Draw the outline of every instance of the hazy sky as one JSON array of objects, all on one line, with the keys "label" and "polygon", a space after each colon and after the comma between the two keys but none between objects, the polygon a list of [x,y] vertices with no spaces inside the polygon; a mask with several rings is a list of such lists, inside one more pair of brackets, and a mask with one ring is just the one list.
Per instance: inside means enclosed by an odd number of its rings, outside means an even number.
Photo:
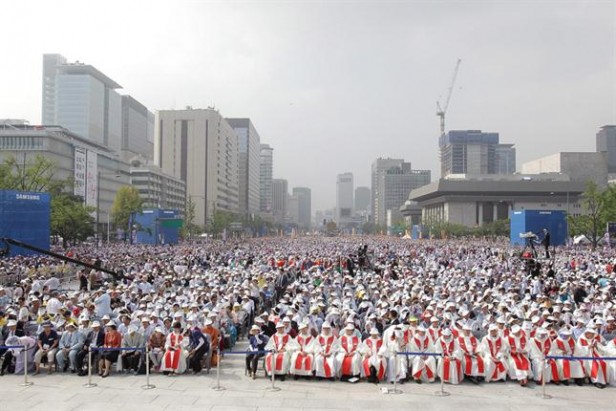
[{"label": "hazy sky", "polygon": [[40,123],[42,53],[58,53],[95,66],[123,86],[122,93],[130,94],[152,110],[215,105],[225,117],[251,117],[264,142],[274,146],[274,177],[289,179],[289,186],[312,187],[313,211],[334,206],[336,173],[354,172],[356,185],[370,185],[370,166],[376,157],[403,157],[417,168],[433,169],[433,179],[438,177],[438,150],[439,121],[435,114],[435,101],[445,95],[457,58],[463,59],[447,119],[447,129],[479,129],[499,132],[502,142],[516,143],[519,168],[522,162],[559,151],[595,150],[595,134],[601,125],[616,123],[616,1],[267,1],[55,1],[4,0],[0,34],[3,58],[0,67],[0,118],[23,118]]}]

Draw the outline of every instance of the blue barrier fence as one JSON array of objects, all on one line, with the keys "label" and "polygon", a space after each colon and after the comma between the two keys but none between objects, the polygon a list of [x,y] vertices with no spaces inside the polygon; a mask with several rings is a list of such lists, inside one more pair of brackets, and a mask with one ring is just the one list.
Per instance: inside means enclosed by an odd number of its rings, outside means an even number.
[{"label": "blue barrier fence", "polygon": [[93,351],[146,351],[145,347],[91,347],[89,348]]},{"label": "blue barrier fence", "polygon": [[227,355],[227,354],[236,355],[241,355],[260,354],[267,354],[272,352],[276,352],[273,350],[264,350],[260,351],[222,351],[222,354]]},{"label": "blue barrier fence", "polygon": [[442,357],[443,355],[444,354],[438,353],[432,353],[412,352],[397,352],[396,355],[407,356],[425,356]]},{"label": "blue barrier fence", "polygon": [[22,349],[26,347],[27,346],[20,345],[18,346],[0,346],[0,349],[13,349],[22,348]]},{"label": "blue barrier fence", "polygon": [[612,361],[616,360],[616,357],[584,357],[554,356],[549,355],[544,358],[549,359],[558,359],[575,361],[576,360],[597,360]]}]

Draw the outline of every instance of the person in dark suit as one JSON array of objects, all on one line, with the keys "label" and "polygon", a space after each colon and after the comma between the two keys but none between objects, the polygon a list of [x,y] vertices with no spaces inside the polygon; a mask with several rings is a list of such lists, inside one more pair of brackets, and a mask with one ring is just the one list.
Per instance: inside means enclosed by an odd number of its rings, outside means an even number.
[{"label": "person in dark suit", "polygon": [[[101,329],[99,321],[94,321],[92,325],[92,329],[88,333],[84,344],[82,348],[76,357],[76,364],[79,376],[85,376],[88,372],[84,368],[84,362],[85,362],[91,347],[102,347],[104,343],[104,333]],[[92,351],[92,365],[97,364],[97,357],[98,351]]]},{"label": "person in dark suit", "polygon": [[543,228],[543,238],[540,244],[544,247],[545,251],[545,258],[549,259],[550,257],[549,249],[550,245],[550,234],[547,228]]}]

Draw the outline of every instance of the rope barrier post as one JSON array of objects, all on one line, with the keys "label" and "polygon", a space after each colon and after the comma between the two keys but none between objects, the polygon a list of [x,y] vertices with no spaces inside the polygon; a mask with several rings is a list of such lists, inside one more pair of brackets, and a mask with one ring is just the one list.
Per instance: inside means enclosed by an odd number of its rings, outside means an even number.
[{"label": "rope barrier post", "polygon": [[394,356],[394,383],[393,381],[394,386],[392,390],[387,390],[386,394],[401,394],[404,392],[403,391],[397,388],[397,384],[399,369],[399,360],[398,356],[399,354],[397,351]]},{"label": "rope barrier post", "polygon": [[146,366],[146,385],[142,386],[141,388],[145,390],[153,389],[157,387],[156,386],[152,384],[150,384],[150,370],[149,353],[149,349],[145,348],[144,350]]},{"label": "rope barrier post", "polygon": [[544,358],[542,362],[542,393],[538,395],[543,399],[550,399],[553,397],[547,394],[546,393],[546,375],[547,363],[547,359],[544,355]]},{"label": "rope barrier post", "polygon": [[218,391],[222,391],[226,389],[220,385],[220,369],[221,355],[217,355],[216,375],[216,386],[212,387],[213,390]]},{"label": "rope barrier post", "polygon": [[89,388],[96,387],[97,385],[96,383],[92,383],[92,346],[88,351],[88,383],[84,384],[84,387]]},{"label": "rope barrier post", "polygon": [[[444,379],[443,375],[440,375],[440,381],[441,379],[440,386],[440,390],[435,393],[436,396],[448,396],[451,394],[450,393],[444,390]],[[443,373],[444,375],[444,366],[445,368],[444,359],[444,354],[445,353],[441,354],[441,359],[442,363]]]},{"label": "rope barrier post", "polygon": [[272,392],[277,392],[281,390],[280,388],[275,386],[275,372],[276,356],[276,352],[272,351],[271,354],[272,354],[271,367],[271,380],[272,384],[270,388],[267,389],[267,391]]},{"label": "rope barrier post", "polygon": [[26,346],[23,346],[22,349],[23,349],[24,359],[24,383],[20,385],[27,387],[28,387],[33,385],[34,383],[28,381],[28,360]]}]

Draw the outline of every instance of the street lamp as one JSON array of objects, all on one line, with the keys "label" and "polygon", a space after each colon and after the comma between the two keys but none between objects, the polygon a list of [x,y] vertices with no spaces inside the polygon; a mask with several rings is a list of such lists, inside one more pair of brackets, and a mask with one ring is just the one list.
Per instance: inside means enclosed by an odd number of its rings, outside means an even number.
[{"label": "street lamp", "polygon": [[[99,170],[97,173],[97,189],[96,212],[96,245],[98,248],[100,239],[99,230],[100,204],[100,182],[101,176],[112,176],[119,179],[122,175],[118,172],[114,173],[101,173]],[[109,240],[109,210],[107,210],[108,220],[108,242]]]}]

